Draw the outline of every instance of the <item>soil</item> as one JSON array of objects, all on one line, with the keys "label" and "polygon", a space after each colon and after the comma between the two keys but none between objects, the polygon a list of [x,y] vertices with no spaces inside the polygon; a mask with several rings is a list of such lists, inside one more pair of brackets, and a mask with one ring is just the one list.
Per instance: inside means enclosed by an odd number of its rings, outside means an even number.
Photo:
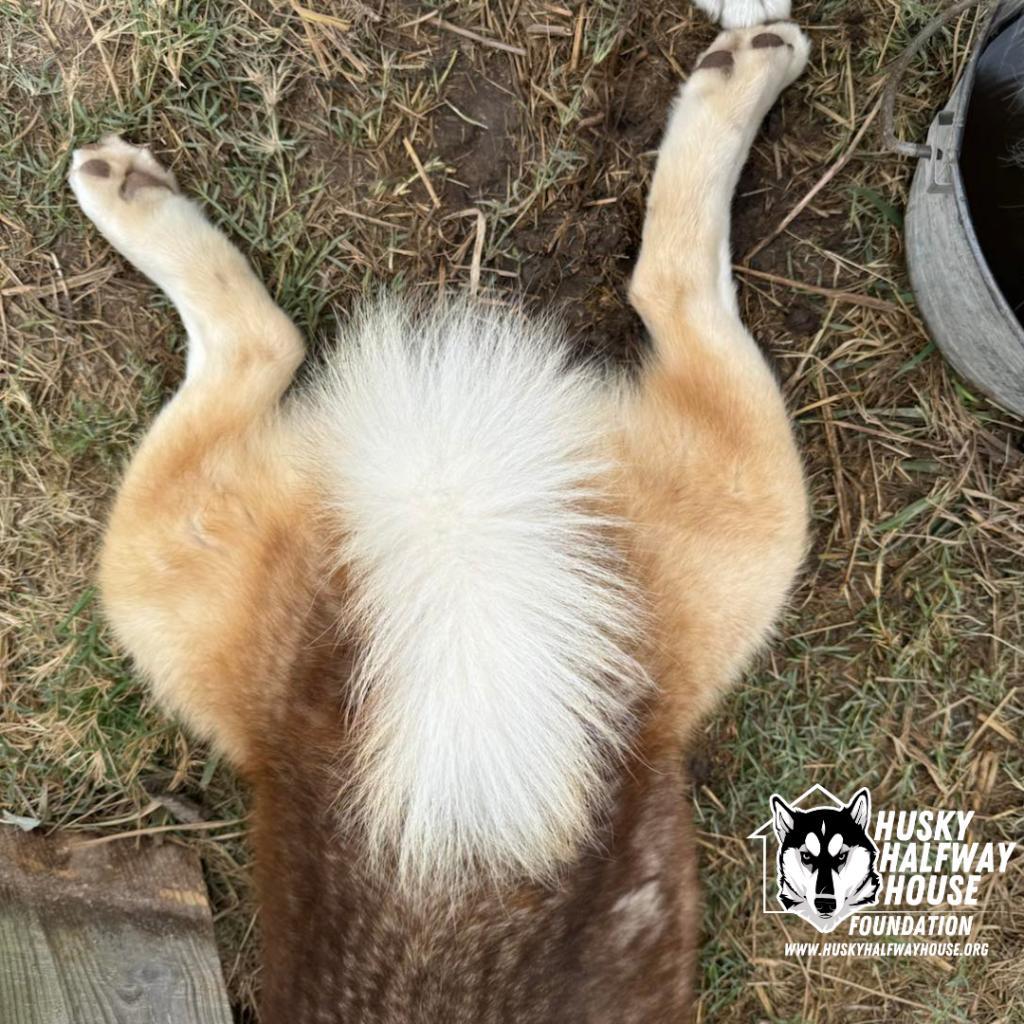
[{"label": "soil", "polygon": [[[570,185],[542,198],[512,230],[507,251],[494,267],[518,274],[520,297],[533,307],[558,309],[580,354],[618,364],[632,364],[646,343],[641,323],[626,301],[626,283],[639,249],[646,186],[671,100],[678,86],[678,75],[653,38],[654,23],[644,22],[649,34],[631,38],[628,52],[614,51],[607,60],[604,77],[584,108],[572,143],[585,158]],[[431,150],[451,169],[441,197],[445,210],[502,202],[525,159],[516,146],[529,97],[522,95],[502,54],[484,54],[480,68],[454,74],[446,85],[445,104],[433,113],[430,123]],[[733,249],[740,256],[766,235],[795,199],[791,175],[778,175],[769,153],[756,152],[743,173],[734,208]],[[797,150],[804,135],[821,131],[814,117],[797,103],[778,108],[768,117],[763,136],[766,150],[786,137]],[[778,315],[777,330],[799,338],[813,336],[823,320],[821,302],[796,296]],[[749,263],[754,269],[786,275],[790,247],[783,238],[767,246]],[[675,49],[675,64],[687,67],[707,42],[694,36]],[[815,231],[826,245],[844,225],[816,219]],[[798,217],[797,226],[806,237],[806,226]]]}]

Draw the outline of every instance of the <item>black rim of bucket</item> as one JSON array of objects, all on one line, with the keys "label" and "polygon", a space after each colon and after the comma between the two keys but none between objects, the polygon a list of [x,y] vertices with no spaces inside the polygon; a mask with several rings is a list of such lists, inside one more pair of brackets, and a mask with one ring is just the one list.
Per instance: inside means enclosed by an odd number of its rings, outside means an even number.
[{"label": "black rim of bucket", "polygon": [[[947,162],[950,188],[957,217],[986,288],[997,310],[1019,337],[1024,327],[1004,295],[989,265],[974,228],[960,167],[960,151],[966,126],[967,112],[974,87],[978,63],[985,48],[994,37],[1016,19],[1024,19],[1024,4],[1019,0],[1005,0],[995,3],[987,15],[962,76],[951,91],[949,99],[933,120],[932,125],[945,114],[952,115],[952,131],[948,153],[938,153],[933,145],[905,142],[896,136],[894,128],[894,112],[897,89],[912,61],[924,44],[948,21],[979,4],[983,0],[961,0],[937,15],[908,45],[905,51],[893,63],[883,98],[883,137],[885,146],[894,153],[917,158],[919,172],[926,172],[935,161]],[[955,99],[955,109],[949,109]]]},{"label": "black rim of bucket", "polygon": [[[964,229],[969,246],[990,294],[1003,316],[1016,327],[1017,333],[1024,337],[1024,325],[1007,300],[993,273],[976,234],[960,167],[960,155],[970,101],[974,89],[977,65],[986,47],[993,38],[1014,21],[1024,18],[1024,9],[1018,0],[1005,0],[992,10],[980,35],[980,41],[975,47],[961,81],[954,92],[959,92],[958,102],[959,110],[953,125],[953,147],[949,156],[951,163],[951,179],[958,218]],[[937,157],[933,154],[928,159],[933,161]]]}]

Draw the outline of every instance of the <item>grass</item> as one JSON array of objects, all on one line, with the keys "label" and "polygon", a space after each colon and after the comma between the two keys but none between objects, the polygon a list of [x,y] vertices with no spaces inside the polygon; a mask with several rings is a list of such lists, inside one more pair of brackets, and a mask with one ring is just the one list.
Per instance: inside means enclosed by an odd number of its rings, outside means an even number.
[{"label": "grass", "polygon": [[[173,822],[166,794],[187,798],[222,829],[178,836],[203,855],[227,980],[239,1020],[254,1020],[257,936],[240,827],[245,797],[230,774],[156,709],[102,624],[92,583],[95,548],[119,467],[182,373],[182,332],[167,303],[104,244],[77,213],[63,179],[71,147],[113,130],[149,142],[255,261],[279,301],[311,337],[324,339],[360,296],[383,283],[407,290],[478,286],[488,302],[521,293],[538,306],[559,304],[582,349],[627,362],[641,331],[623,298],[658,136],[676,81],[715,33],[687,4],[478,0],[427,6],[265,2],[71,0],[58,4],[14,0],[0,8],[0,574],[0,811],[39,819],[45,826],[115,832]],[[1024,831],[1024,614],[1023,427],[953,375],[931,346],[909,295],[900,230],[911,167],[881,151],[876,120],[838,171],[778,236],[774,229],[845,153],[878,102],[886,65],[934,12],[916,0],[833,0],[796,9],[814,41],[810,69],[769,118],[736,197],[736,249],[743,314],[775,360],[794,410],[814,498],[815,544],[779,640],[707,725],[692,757],[706,907],[699,1020],[745,1022],[1022,1021],[1024,857],[992,882],[982,923],[993,950],[986,959],[800,960],[783,956],[785,938],[813,939],[798,921],[759,914],[757,851],[743,838],[765,818],[770,792],[797,793],[816,782],[844,793],[868,784],[878,805],[973,808],[978,839],[1020,838]],[[961,69],[980,17],[970,12],[935,37],[906,79],[899,100],[900,133],[919,139]],[[524,57],[475,42],[436,22],[439,10],[447,24],[526,51]],[[474,258],[481,215],[487,237]]]}]

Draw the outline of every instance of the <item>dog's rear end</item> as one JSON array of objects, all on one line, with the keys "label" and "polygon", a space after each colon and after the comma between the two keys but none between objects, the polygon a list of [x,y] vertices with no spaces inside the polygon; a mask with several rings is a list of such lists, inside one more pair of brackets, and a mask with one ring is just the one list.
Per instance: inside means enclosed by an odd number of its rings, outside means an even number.
[{"label": "dog's rear end", "polygon": [[170,295],[190,334],[187,381],[147,435],[127,474],[112,517],[101,570],[109,617],[164,702],[229,754],[254,785],[255,841],[266,951],[263,979],[266,1021],[677,1021],[689,1002],[697,888],[679,755],[688,733],[769,632],[803,553],[806,511],[800,465],[776,382],[738,316],[728,266],[728,202],[760,118],[806,60],[806,42],[792,24],[721,35],[679,96],[658,160],[631,297],[651,333],[653,352],[636,383],[612,387],[565,365],[548,331],[468,309],[416,319],[386,308],[354,326],[322,388],[280,404],[303,350],[298,335],[241,258],[148,155],[115,139],[76,153],[71,180],[82,206],[112,243]]},{"label": "dog's rear end", "polygon": [[408,897],[390,874],[368,865],[360,838],[340,835],[330,805],[337,793],[328,746],[346,739],[334,710],[339,680],[336,661],[314,657],[295,679],[296,693],[271,737],[256,782],[255,844],[264,948],[263,1013],[267,1022],[368,1021],[469,1024],[517,1021],[676,1021],[688,1005],[697,928],[695,854],[688,821],[688,802],[675,748],[667,748],[656,767],[633,762],[618,791],[615,809],[593,843],[551,883],[518,881],[505,887],[482,886],[453,902],[443,890]]}]

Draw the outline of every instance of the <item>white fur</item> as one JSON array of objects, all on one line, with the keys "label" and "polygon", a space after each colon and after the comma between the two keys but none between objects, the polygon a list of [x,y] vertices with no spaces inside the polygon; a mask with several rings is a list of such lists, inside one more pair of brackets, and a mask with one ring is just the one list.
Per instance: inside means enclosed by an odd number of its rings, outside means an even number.
[{"label": "white fur", "polygon": [[335,514],[345,534],[340,558],[353,575],[353,620],[366,646],[354,688],[359,750],[356,778],[343,797],[365,830],[373,852],[396,852],[400,880],[421,887],[456,889],[473,874],[546,877],[577,851],[590,832],[606,793],[608,768],[628,740],[630,708],[643,685],[643,674],[628,652],[638,625],[636,602],[622,578],[613,543],[616,526],[602,510],[608,400],[593,374],[566,370],[564,353],[548,330],[514,316],[465,308],[417,319],[393,305],[365,314],[342,342],[328,383],[315,400],[316,434]]},{"label": "white fur", "polygon": [[697,7],[704,11],[715,21],[720,23],[726,29],[749,27],[771,21],[786,20],[790,17],[791,0],[693,0]]}]

